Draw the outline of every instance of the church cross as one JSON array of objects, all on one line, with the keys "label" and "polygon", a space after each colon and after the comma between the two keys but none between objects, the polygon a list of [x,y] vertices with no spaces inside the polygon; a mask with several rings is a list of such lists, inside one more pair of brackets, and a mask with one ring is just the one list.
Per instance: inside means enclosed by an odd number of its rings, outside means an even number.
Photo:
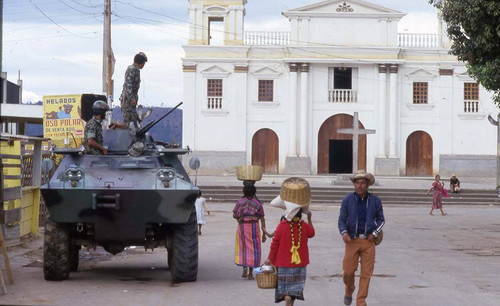
[{"label": "church cross", "polygon": [[355,174],[358,170],[358,149],[359,143],[358,139],[360,135],[367,134],[375,134],[375,130],[371,129],[360,129],[359,127],[358,112],[354,112],[353,128],[339,129],[337,131],[338,133],[343,134],[349,134],[353,135],[353,164],[352,162],[353,168],[353,173]]}]

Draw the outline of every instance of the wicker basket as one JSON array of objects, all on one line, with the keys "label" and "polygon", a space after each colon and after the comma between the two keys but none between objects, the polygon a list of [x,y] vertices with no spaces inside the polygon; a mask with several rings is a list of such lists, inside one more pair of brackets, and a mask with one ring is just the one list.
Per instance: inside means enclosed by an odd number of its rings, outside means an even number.
[{"label": "wicker basket", "polygon": [[277,271],[276,267],[272,266],[274,267],[274,272],[272,273],[260,273],[256,274],[256,277],[258,288],[263,289],[272,289],[276,288],[277,284]]},{"label": "wicker basket", "polygon": [[311,193],[309,183],[304,179],[297,177],[293,177],[285,180],[282,184],[280,192],[280,196],[283,201],[291,202],[302,206],[306,206],[310,203],[311,197]]},{"label": "wicker basket", "polygon": [[236,169],[237,179],[241,181],[249,180],[256,181],[260,181],[262,178],[263,168],[260,166],[237,166]]}]

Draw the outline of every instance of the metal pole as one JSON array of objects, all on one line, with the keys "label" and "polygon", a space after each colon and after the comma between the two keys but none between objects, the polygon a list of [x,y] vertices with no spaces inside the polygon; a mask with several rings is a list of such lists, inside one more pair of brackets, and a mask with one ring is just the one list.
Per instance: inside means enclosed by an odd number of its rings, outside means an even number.
[{"label": "metal pole", "polygon": [[[496,179],[496,188],[498,189],[500,186],[500,112],[497,116],[497,160]],[[500,188],[499,190],[499,196],[500,194]]]},{"label": "metal pole", "polygon": [[107,25],[108,29],[107,34],[108,35],[107,40],[107,93],[108,103],[111,108],[112,98],[112,93],[113,95],[112,88],[112,74],[111,70],[112,66],[111,59],[111,5],[110,1],[112,0],[107,0]]}]

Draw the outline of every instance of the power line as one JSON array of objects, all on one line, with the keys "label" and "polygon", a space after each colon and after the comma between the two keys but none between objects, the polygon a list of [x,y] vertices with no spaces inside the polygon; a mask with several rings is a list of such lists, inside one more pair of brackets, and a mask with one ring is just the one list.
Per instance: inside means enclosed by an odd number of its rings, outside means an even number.
[{"label": "power line", "polygon": [[84,38],[90,38],[74,33],[73,33],[70,31],[61,26],[46,14],[31,0],[28,1],[38,10],[49,20],[57,26],[66,32],[72,35],[78,36]]},{"label": "power line", "polygon": [[91,13],[83,11],[73,7],[61,0],[58,0],[58,1],[71,9],[81,13],[86,14],[92,15],[95,13]]}]

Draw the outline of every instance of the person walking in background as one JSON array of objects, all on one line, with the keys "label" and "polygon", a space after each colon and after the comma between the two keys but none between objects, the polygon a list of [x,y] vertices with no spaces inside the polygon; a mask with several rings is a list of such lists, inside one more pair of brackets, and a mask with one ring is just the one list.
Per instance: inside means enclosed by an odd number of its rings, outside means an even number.
[{"label": "person walking in background", "polygon": [[456,193],[458,193],[460,190],[460,182],[454,173],[452,176],[450,180],[450,188],[451,192]]},{"label": "person walking in background", "polygon": [[235,242],[235,264],[243,267],[242,278],[253,279],[253,267],[260,267],[261,255],[261,241],[266,242],[266,235],[261,235],[259,227],[259,220],[264,234],[266,232],[263,206],[256,198],[256,189],[254,185],[246,185],[243,189],[243,196],[236,204],[233,210],[233,218],[237,220],[238,224]]},{"label": "person walking in background", "polygon": [[350,178],[353,183],[356,191],[348,195],[342,200],[338,222],[338,227],[343,240],[345,244],[345,252],[343,262],[343,279],[345,286],[344,304],[349,306],[352,302],[352,295],[355,289],[355,273],[358,267],[359,260],[361,264],[361,272],[356,300],[356,305],[361,306],[366,305],[370,280],[373,273],[375,262],[375,239],[380,233],[385,223],[382,202],[378,197],[368,192],[368,187],[374,184],[375,180],[373,175],[364,171],[358,171],[355,175]]},{"label": "person walking in background", "polygon": [[435,177],[435,180],[430,188],[426,193],[425,195],[428,195],[432,190],[433,192],[433,201],[431,209],[429,214],[433,216],[433,211],[434,209],[438,209],[440,210],[442,215],[446,215],[447,214],[443,212],[442,205],[442,199],[443,195],[446,196],[444,186],[444,182],[440,182],[440,176],[438,173]]},{"label": "person walking in background", "polygon": [[206,201],[204,197],[202,197],[202,192],[198,191],[197,199],[196,200],[195,205],[197,217],[198,229],[198,235],[202,235],[201,229],[203,224],[205,224],[204,213],[205,211],[209,215],[210,215],[210,211],[208,210],[206,205]]},{"label": "person walking in background", "polygon": [[304,290],[306,278],[306,267],[309,263],[308,239],[314,237],[315,233],[311,218],[312,214],[308,210],[307,217],[307,223],[302,221],[302,216],[303,208],[300,208],[298,212],[292,217],[288,219],[286,217],[278,225],[273,235],[274,236],[271,244],[269,254],[265,264],[269,265],[272,264],[277,267],[278,280],[275,292],[275,302],[278,303],[285,300],[287,306],[293,305],[295,300],[304,300],[303,290]]},{"label": "person walking in background", "polygon": [[140,70],[144,67],[146,62],[148,61],[147,56],[143,52],[139,52],[139,53],[135,55],[133,64],[127,67],[125,74],[123,89],[120,97],[121,105],[121,109],[125,126],[129,128],[130,122],[134,122],[134,128],[138,128],[139,118],[136,112],[136,108],[138,101],[138,91],[140,87]]}]

